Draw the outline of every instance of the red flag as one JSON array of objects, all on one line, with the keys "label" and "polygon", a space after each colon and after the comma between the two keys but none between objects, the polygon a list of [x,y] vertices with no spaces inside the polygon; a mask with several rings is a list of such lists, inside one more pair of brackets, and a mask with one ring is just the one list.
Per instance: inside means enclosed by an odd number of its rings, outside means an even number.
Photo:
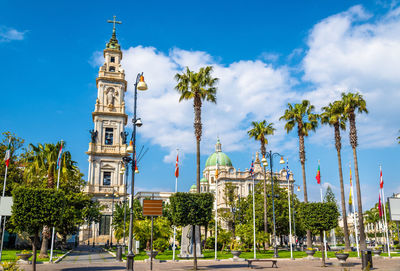
[{"label": "red flag", "polygon": [[380,167],[380,187],[382,190],[383,186],[383,179],[382,174],[382,170]]},{"label": "red flag", "polygon": [[320,170],[320,165],[318,165],[318,169],[316,177],[317,182],[319,185],[321,181]]},{"label": "red flag", "polygon": [[4,160],[5,160],[6,167],[10,166],[9,165],[11,155],[10,151],[11,143],[11,139],[9,139],[9,141],[6,151]]},{"label": "red flag", "polygon": [[176,161],[175,172],[175,177],[178,178],[179,176],[179,162],[178,153],[177,155]]},{"label": "red flag", "polygon": [[382,217],[382,208],[381,203],[382,205],[381,200],[381,196],[379,192],[379,199],[378,206],[379,212],[379,216]]}]

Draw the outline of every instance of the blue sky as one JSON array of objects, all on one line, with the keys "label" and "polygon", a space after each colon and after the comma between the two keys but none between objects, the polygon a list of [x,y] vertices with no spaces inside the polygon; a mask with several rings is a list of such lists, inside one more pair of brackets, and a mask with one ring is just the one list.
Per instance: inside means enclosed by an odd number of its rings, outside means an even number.
[{"label": "blue sky", "polygon": [[[122,1],[115,4],[109,1],[63,1],[56,2],[2,1],[0,12],[0,72],[2,76],[0,117],[1,131],[13,131],[29,143],[52,142],[64,139],[83,173],[87,173],[87,151],[96,95],[95,81],[102,58],[101,53],[111,34],[112,26],[105,22],[114,15],[124,23],[118,27],[117,35],[124,52],[124,63],[129,87],[127,110],[132,111],[131,87],[137,72],[143,71],[150,90],[139,95],[138,111],[144,122],[138,133],[138,145],[149,147],[149,151],[142,160],[135,185],[137,190],[172,191],[174,186],[174,161],[177,148],[181,149],[182,157],[179,190],[186,191],[195,181],[195,165],[192,106],[189,102],[178,103],[174,84],[173,75],[187,65],[193,69],[206,65],[213,65],[220,80],[217,105],[205,105],[203,111],[204,131],[201,160],[202,166],[214,148],[216,137],[220,135],[223,151],[229,155],[235,167],[243,169],[250,167],[251,158],[260,146],[245,135],[251,121],[264,119],[275,124],[277,131],[267,148],[285,155],[289,162],[298,184],[302,185],[297,139],[294,133],[286,134],[279,119],[288,103],[298,102],[306,98],[316,105],[317,110],[338,98],[341,92],[350,89],[361,91],[366,99],[370,114],[358,117],[359,135],[359,165],[364,207],[371,207],[378,199],[379,164],[383,166],[386,196],[400,191],[399,177],[396,171],[400,146],[395,142],[400,126],[399,116],[400,56],[400,9],[396,1],[203,1],[199,4],[188,1]],[[322,180],[332,185],[339,200],[336,150],[333,145],[333,130],[324,126],[306,140],[306,163],[308,190],[311,200],[319,200],[319,189],[315,179],[317,160],[321,161]],[[346,131],[343,135],[343,163],[345,180],[348,184],[348,163],[353,160]]]}]

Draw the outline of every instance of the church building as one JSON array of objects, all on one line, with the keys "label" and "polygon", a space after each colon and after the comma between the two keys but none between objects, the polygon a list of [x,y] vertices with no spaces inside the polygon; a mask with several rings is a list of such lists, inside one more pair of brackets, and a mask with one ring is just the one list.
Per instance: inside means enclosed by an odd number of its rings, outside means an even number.
[{"label": "church building", "polygon": [[[200,181],[200,192],[210,192],[215,193],[218,186],[218,208],[226,208],[228,207],[224,201],[224,189],[226,183],[230,183],[236,187],[236,194],[241,198],[245,198],[252,192],[253,180],[249,169],[242,170],[234,168],[230,158],[226,154],[222,152],[222,146],[220,141],[218,138],[215,148],[215,152],[210,155],[206,161],[204,170],[203,171],[203,177]],[[264,181],[264,171],[259,156],[258,151],[255,156],[254,167],[254,180],[256,184]],[[273,176],[276,180],[281,188],[288,188],[287,176],[287,172],[284,167],[277,172],[273,172]],[[292,173],[289,173],[289,188],[292,193],[293,191],[293,185],[295,181]],[[270,171],[267,167],[266,174],[266,181],[267,185],[271,185]],[[190,192],[197,192],[195,184],[190,187]]]},{"label": "church building", "polygon": [[104,63],[99,69],[98,76],[96,79],[97,93],[97,97],[92,115],[93,127],[91,131],[91,141],[87,152],[89,164],[87,184],[83,191],[90,194],[102,205],[107,206],[102,212],[103,214],[100,223],[84,226],[80,233],[80,242],[105,243],[112,238],[111,226],[112,220],[112,211],[116,203],[122,200],[127,195],[125,183],[125,173],[122,158],[129,155],[126,150],[127,133],[124,131],[127,124],[128,117],[125,111],[125,94],[127,90],[127,84],[124,71],[121,66],[122,52],[116,36],[115,25],[115,17],[112,36],[103,51]]}]

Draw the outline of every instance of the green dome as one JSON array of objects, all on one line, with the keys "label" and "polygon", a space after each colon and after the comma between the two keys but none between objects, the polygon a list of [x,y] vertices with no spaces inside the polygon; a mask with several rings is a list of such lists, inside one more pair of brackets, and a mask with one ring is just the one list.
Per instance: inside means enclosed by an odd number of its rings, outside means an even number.
[{"label": "green dome", "polygon": [[193,184],[190,189],[190,190],[194,189],[195,191],[197,188],[198,187],[194,184]]},{"label": "green dome", "polygon": [[206,162],[205,167],[214,166],[216,166],[217,162],[217,158],[218,160],[218,165],[223,166],[232,166],[232,163],[230,159],[226,154],[222,152],[221,144],[219,138],[218,139],[215,148],[215,152],[211,155],[208,158]]},{"label": "green dome", "polygon": [[208,183],[207,179],[206,178],[202,178],[200,181],[200,183]]},{"label": "green dome", "polygon": [[216,152],[209,156],[209,157],[206,162],[205,167],[214,166],[216,166],[217,162],[217,158],[218,160],[218,165],[223,166],[232,166],[232,163],[230,159],[225,153],[221,152]]}]

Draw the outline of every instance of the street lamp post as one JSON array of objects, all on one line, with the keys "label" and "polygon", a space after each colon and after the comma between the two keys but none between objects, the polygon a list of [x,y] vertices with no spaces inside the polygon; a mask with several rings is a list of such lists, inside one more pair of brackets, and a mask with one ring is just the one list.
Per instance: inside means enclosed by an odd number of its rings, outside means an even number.
[{"label": "street lamp post", "polygon": [[129,234],[128,245],[127,266],[127,270],[132,271],[134,270],[134,263],[133,242],[133,211],[134,189],[134,182],[136,161],[135,156],[136,158],[136,126],[140,127],[142,124],[141,120],[137,118],[136,111],[137,113],[137,90],[143,91],[147,90],[147,86],[144,80],[143,72],[137,74],[136,80],[134,86],[134,112],[132,121],[133,125],[133,129],[130,144],[127,151],[132,153],[131,163],[132,169],[131,186],[130,203],[130,207]]},{"label": "street lamp post", "polygon": [[267,157],[270,161],[270,168],[271,188],[272,205],[273,209],[273,233],[274,253],[274,258],[278,258],[279,257],[278,253],[278,249],[276,243],[276,231],[275,214],[274,197],[275,199],[274,190],[273,170],[273,159],[276,155],[281,157],[280,162],[280,164],[284,164],[285,162],[282,155],[278,153],[272,153],[272,151],[270,151],[266,153],[266,157],[263,157],[262,162],[264,167],[268,166]]}]

